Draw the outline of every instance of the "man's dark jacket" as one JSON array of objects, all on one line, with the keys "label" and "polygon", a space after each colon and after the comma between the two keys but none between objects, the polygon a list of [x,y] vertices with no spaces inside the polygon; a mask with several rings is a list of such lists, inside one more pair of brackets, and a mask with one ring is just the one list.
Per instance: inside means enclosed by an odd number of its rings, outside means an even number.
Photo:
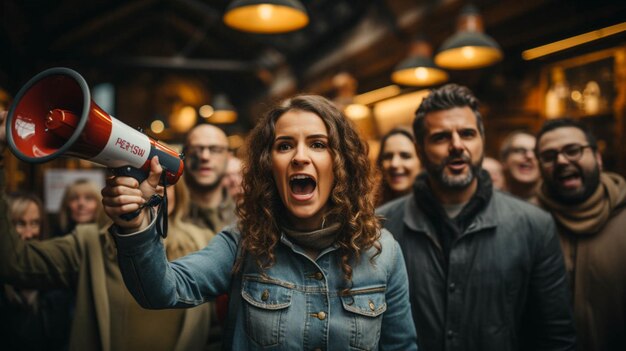
[{"label": "man's dark jacket", "polygon": [[[443,219],[425,215],[416,202],[415,193],[380,207],[377,213],[385,218],[384,225],[397,239],[402,248],[409,276],[410,296],[420,349],[425,351],[446,350],[575,350],[575,335],[562,255],[553,220],[541,209],[495,190],[488,201],[458,238],[452,240],[448,265],[440,246],[434,223]],[[441,206],[438,204],[424,204],[428,206]]]}]

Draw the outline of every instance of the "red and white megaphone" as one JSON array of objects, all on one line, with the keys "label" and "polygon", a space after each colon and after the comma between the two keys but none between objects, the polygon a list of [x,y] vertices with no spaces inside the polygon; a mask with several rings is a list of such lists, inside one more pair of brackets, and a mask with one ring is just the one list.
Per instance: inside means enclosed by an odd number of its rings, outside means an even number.
[{"label": "red and white megaphone", "polygon": [[184,171],[183,156],[166,146],[121,122],[108,114],[92,101],[90,91],[84,78],[74,70],[59,67],[45,70],[29,80],[16,96],[7,116],[6,131],[9,148],[21,160],[31,163],[40,163],[52,160],[60,156],[73,156],[112,168],[116,174],[130,176],[142,181],[147,177],[150,167],[150,160],[157,155],[165,173],[167,184],[175,184]]}]

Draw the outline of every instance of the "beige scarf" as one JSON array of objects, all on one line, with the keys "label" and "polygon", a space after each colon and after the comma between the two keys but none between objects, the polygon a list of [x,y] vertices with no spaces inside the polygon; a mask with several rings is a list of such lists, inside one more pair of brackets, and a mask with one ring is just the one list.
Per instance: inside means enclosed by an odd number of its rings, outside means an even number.
[{"label": "beige scarf", "polygon": [[574,234],[583,235],[589,235],[594,234],[600,231],[610,216],[615,207],[625,202],[626,198],[626,181],[620,176],[616,174],[607,172],[602,172],[600,179],[600,184],[594,193],[583,203],[576,205],[568,205],[559,203],[548,197],[545,183],[542,187],[538,195],[541,206],[550,212],[558,222]]}]

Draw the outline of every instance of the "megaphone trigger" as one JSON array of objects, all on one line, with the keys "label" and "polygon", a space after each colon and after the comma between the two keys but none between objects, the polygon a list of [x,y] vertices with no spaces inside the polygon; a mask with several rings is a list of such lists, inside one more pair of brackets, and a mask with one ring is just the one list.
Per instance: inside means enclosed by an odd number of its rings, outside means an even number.
[{"label": "megaphone trigger", "polygon": [[138,183],[142,183],[149,176],[146,172],[140,169],[130,166],[122,166],[124,167],[110,168],[111,172],[117,177],[123,176],[135,178],[138,182]]}]

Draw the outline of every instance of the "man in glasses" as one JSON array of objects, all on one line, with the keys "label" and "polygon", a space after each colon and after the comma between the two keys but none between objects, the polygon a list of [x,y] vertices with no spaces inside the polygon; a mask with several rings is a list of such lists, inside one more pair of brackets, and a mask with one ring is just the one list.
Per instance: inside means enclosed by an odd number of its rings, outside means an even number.
[{"label": "man in glasses", "polygon": [[[235,202],[224,185],[223,180],[226,174],[229,157],[229,144],[227,136],[224,131],[215,125],[207,124],[200,124],[189,131],[186,138],[184,147],[185,161],[184,179],[190,193],[190,203],[189,218],[192,223],[207,230],[207,235],[218,234],[225,226],[235,222],[236,218],[235,207]],[[215,303],[216,308],[211,308],[212,313],[207,350],[220,350],[221,338],[222,333],[215,309],[225,309],[228,303],[226,297],[220,296]]]},{"label": "man in glasses", "polygon": [[544,181],[539,194],[540,205],[551,212],[557,222],[573,297],[575,318],[580,350],[626,350],[626,181],[619,175],[602,171],[602,159],[594,136],[580,124],[570,119],[560,119],[547,121],[538,134],[536,151]]},{"label": "man in glasses", "polygon": [[210,229],[216,234],[225,226],[235,221],[235,202],[229,195],[227,189],[223,186],[222,181],[226,173],[226,169],[229,156],[229,144],[226,134],[219,128],[210,124],[200,124],[192,129],[187,136],[184,148],[185,158],[185,166],[184,179],[189,188],[191,200],[190,218],[193,223],[201,227]]},{"label": "man in glasses", "polygon": [[529,133],[522,131],[514,131],[506,137],[501,147],[500,154],[501,160],[506,181],[506,191],[526,201],[537,204],[537,189],[541,179],[537,161],[534,152],[536,141],[535,136]]},{"label": "man in glasses", "polygon": [[574,325],[568,298],[565,269],[554,222],[547,213],[539,208],[501,192],[493,191],[491,179],[481,166],[484,155],[484,129],[477,99],[468,88],[450,84],[434,90],[423,100],[417,111],[413,127],[418,155],[425,171],[417,177],[411,194],[391,202],[378,209],[378,213],[384,217],[384,227],[390,231],[400,244],[408,273],[411,304],[420,350],[457,350],[573,350],[575,339]]}]

